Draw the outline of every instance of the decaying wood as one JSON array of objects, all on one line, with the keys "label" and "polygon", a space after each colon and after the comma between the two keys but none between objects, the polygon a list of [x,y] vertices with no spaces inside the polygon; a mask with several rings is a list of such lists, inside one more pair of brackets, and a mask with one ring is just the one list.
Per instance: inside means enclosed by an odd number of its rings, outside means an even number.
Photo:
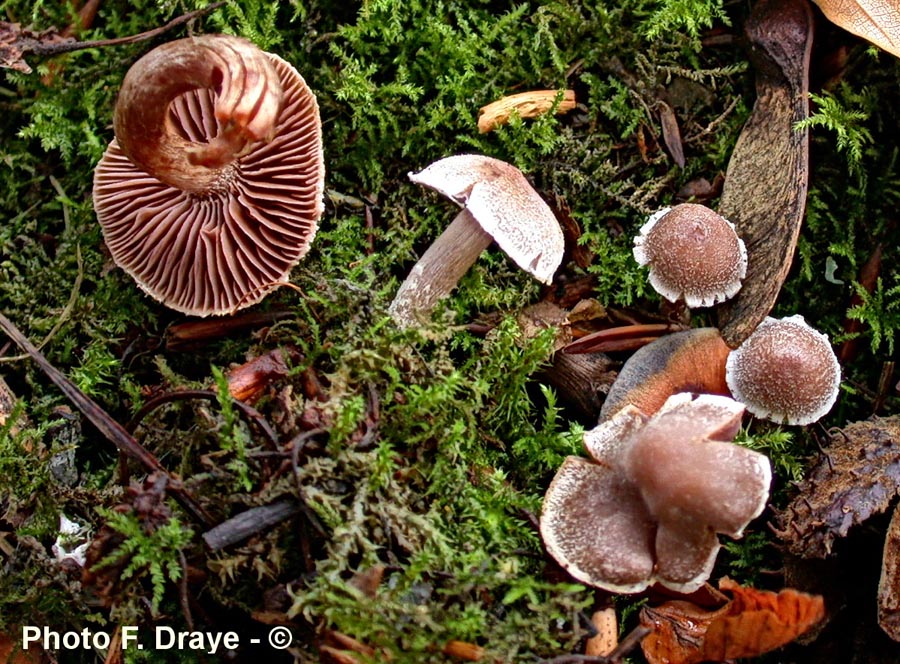
[{"label": "decaying wood", "polygon": [[900,491],[900,415],[853,423],[834,433],[821,458],[798,488],[798,495],[788,507],[778,515],[776,531],[792,554],[806,558],[823,558],[830,554],[835,540],[846,536],[852,527],[865,521],[872,516],[885,511]]},{"label": "decaying wood", "polygon": [[597,423],[603,402],[617,375],[617,363],[603,353],[596,353],[573,355],[557,352],[553,357],[551,365],[541,371],[538,377],[540,381],[547,383],[557,391],[561,402],[572,408],[585,422],[592,425]]},{"label": "decaying wood", "polygon": [[[513,112],[522,118],[531,118],[549,112],[554,106],[559,95],[557,90],[536,90],[516,94],[504,97],[481,108],[479,112],[478,125],[480,133],[485,133],[507,123]],[[576,103],[574,90],[565,90],[556,110],[557,114],[565,113],[575,108]]]},{"label": "decaying wood", "polygon": [[888,529],[884,545],[881,574],[878,589],[878,622],[882,629],[895,641],[900,641],[900,509],[895,508]]},{"label": "decaying wood", "polygon": [[726,342],[732,349],[745,340],[772,309],[791,265],[804,213],[808,182],[808,130],[795,130],[795,123],[808,117],[808,71],[813,28],[812,13],[806,0],[761,0],[756,3],[745,28],[750,47],[750,57],[756,72],[757,99],[750,117],[741,133],[729,162],[719,212],[736,225],[737,231],[745,243],[748,255],[748,269],[742,288],[734,298],[718,306],[719,327]]}]

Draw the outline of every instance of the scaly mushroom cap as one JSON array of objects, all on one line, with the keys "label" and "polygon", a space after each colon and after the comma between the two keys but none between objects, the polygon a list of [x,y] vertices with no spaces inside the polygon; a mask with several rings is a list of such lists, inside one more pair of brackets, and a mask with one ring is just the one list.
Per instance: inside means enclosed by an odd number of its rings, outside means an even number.
[{"label": "scaly mushroom cap", "polygon": [[95,169],[94,204],[112,258],[151,296],[180,312],[201,316],[227,313],[254,304],[287,278],[292,268],[307,253],[323,209],[324,167],[317,101],[297,71],[280,57],[262,52],[244,39],[220,35],[182,39],[154,49],[132,67],[120,93],[116,115],[116,137]]},{"label": "scaly mushroom cap", "polygon": [[410,180],[438,191],[469,211],[481,226],[518,265],[543,283],[549,284],[563,257],[564,239],[559,223],[550,208],[532,187],[519,169],[503,161],[480,155],[456,155],[439,160],[418,173],[409,173]]},{"label": "scaly mushroom cap", "polygon": [[743,344],[730,353],[726,365],[726,379],[734,398],[743,403],[752,414],[777,422],[798,425],[810,424],[823,417],[832,407],[837,398],[841,377],[840,367],[827,337],[809,326],[801,316],[797,315],[782,319],[766,318]]},{"label": "scaly mushroom cap", "polygon": [[547,551],[572,575],[583,582],[615,592],[638,592],[655,582],[681,592],[693,592],[709,578],[719,547],[717,531],[738,538],[747,524],[761,513],[767,501],[771,472],[767,457],[729,442],[739,428],[744,406],[723,396],[679,394],[671,397],[653,417],[646,419],[631,405],[585,436],[585,445],[598,463],[570,456],[557,473],[545,496],[540,525]]},{"label": "scaly mushroom cap", "polygon": [[671,208],[666,208],[652,215],[635,239],[633,253],[639,264],[650,268],[649,280],[654,289],[667,299],[674,302],[683,299],[688,307],[706,307],[728,299],[737,293],[746,274],[747,256],[743,241],[737,236],[734,225],[707,207],[695,204],[682,204]]}]

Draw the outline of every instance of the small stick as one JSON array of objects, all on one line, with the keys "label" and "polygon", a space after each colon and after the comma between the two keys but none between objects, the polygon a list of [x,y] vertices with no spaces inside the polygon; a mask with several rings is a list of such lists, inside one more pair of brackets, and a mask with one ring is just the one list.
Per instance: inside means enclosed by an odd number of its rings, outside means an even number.
[{"label": "small stick", "polygon": [[55,43],[43,43],[38,41],[24,44],[21,49],[23,53],[32,53],[39,56],[51,56],[83,49],[122,45],[135,43],[152,39],[178,26],[205,15],[226,4],[224,1],[214,3],[203,8],[178,16],[162,26],[134,35],[124,37],[100,40],[86,41],[71,41]]},{"label": "small stick", "polygon": [[304,510],[302,503],[294,500],[283,500],[278,502],[248,509],[225,521],[202,534],[203,540],[212,551],[217,551],[241,541]]}]

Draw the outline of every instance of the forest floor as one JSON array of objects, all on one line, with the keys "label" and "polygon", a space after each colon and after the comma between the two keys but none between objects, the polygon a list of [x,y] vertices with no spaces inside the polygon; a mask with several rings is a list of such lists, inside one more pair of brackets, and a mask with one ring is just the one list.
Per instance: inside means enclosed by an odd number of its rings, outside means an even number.
[{"label": "forest floor", "polygon": [[[760,45],[744,35],[754,3],[711,0],[536,1],[376,0],[353,2],[230,0],[143,40],[54,53],[57,44],[109,40],[147,32],[204,7],[200,0],[102,0],[79,30],[71,2],[4,0],[0,42],[0,310],[43,354],[56,381],[8,335],[0,335],[0,630],[0,651],[20,649],[25,626],[92,637],[8,656],[10,661],[106,662],[185,661],[409,662],[662,661],[636,647],[611,659],[584,655],[595,612],[612,607],[620,638],[639,628],[641,610],[666,600],[656,592],[614,594],[579,583],[546,554],[538,526],[544,494],[566,457],[583,456],[582,435],[596,424],[604,393],[640,342],[592,349],[596,372],[575,390],[560,358],[566,342],[603,330],[737,326],[734,312],[671,305],[654,292],[632,254],[633,238],[652,212],[684,201],[729,209],[787,252],[767,262],[738,308],[742,316],[799,316],[828,336],[841,362],[842,384],[836,405],[816,424],[789,427],[746,416],[736,442],[768,455],[774,472],[768,506],[739,539],[724,541],[711,577],[774,593],[790,588],[824,597],[826,617],[805,637],[760,662],[897,662],[900,649],[877,624],[897,621],[900,587],[879,589],[879,576],[900,557],[900,523],[884,543],[900,478],[895,332],[899,326],[900,64],[799,1],[784,4],[810,12],[811,51],[785,80],[760,66]],[[223,317],[188,317],[152,299],[113,260],[96,217],[92,194],[94,170],[113,137],[112,117],[123,77],[138,58],[159,44],[202,33],[238,34],[295,66],[318,98],[324,154],[324,212],[309,253],[291,272],[290,283],[254,306]],[[562,223],[566,253],[549,286],[534,280],[492,244],[424,324],[400,329],[387,309],[410,268],[455,216],[458,206],[407,177],[443,157],[476,152],[519,168]],[[479,131],[479,109],[510,94],[553,90],[551,112]],[[760,191],[728,199],[728,168],[759,174]],[[754,150],[739,152],[735,146],[753,115],[764,120]],[[171,630],[192,635],[179,649],[152,641]],[[223,635],[233,630],[240,645],[213,645],[199,633]],[[287,649],[274,650],[267,639],[286,626]],[[69,555],[86,544],[87,568]],[[562,112],[565,90],[574,94],[575,108]],[[62,517],[76,525],[61,537]],[[146,648],[133,647],[131,625]],[[846,487],[839,498],[821,487]]]}]

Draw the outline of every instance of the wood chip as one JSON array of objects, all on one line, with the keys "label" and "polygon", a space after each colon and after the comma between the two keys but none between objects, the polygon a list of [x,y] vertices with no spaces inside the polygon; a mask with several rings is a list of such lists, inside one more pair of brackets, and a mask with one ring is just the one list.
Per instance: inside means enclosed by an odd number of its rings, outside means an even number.
[{"label": "wood chip", "polygon": [[[478,128],[481,133],[486,133],[502,125],[507,124],[512,113],[517,113],[520,118],[532,118],[550,111],[556,102],[559,92],[555,90],[534,90],[504,97],[481,108],[479,113]],[[574,90],[565,90],[562,99],[556,108],[556,114],[562,114],[568,112],[575,108],[576,103]]]}]

